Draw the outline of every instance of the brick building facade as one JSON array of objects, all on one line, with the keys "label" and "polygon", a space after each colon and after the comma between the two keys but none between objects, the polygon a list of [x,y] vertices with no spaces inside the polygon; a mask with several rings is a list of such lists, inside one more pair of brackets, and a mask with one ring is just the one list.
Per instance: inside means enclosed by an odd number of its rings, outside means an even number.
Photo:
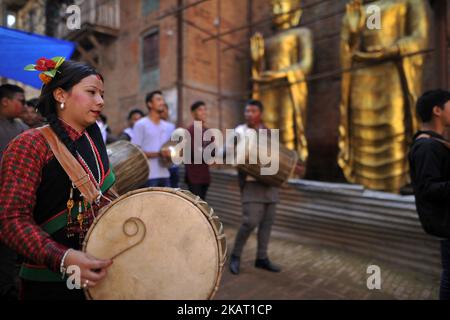
[{"label": "brick building facade", "polygon": [[[81,5],[82,25],[80,30],[67,30],[66,20],[60,18],[45,22],[47,33],[77,42],[77,50],[74,58],[94,64],[105,77],[105,113],[108,117],[108,123],[115,133],[121,132],[126,123],[125,119],[129,110],[136,107],[145,109],[144,101],[146,93],[159,88],[164,92],[170,109],[171,121],[184,126],[191,122],[189,108],[195,100],[204,100],[209,106],[209,126],[224,129],[233,127],[243,120],[242,108],[244,101],[251,95],[249,37],[258,30],[266,37],[272,35],[270,0],[84,0]],[[309,158],[307,178],[330,181],[344,181],[337,164],[340,87],[341,83],[339,52],[340,28],[347,0],[304,0],[301,5],[304,9],[300,25],[311,29],[313,34],[315,60],[311,78],[308,84],[310,92],[306,132],[309,148]],[[446,0],[424,0],[430,3],[432,23],[430,48],[434,48],[434,52],[427,53],[426,88],[447,87],[448,63],[448,50],[447,37],[450,24],[447,19],[450,8]],[[49,19],[49,11],[64,13],[65,7],[75,1],[48,1],[46,15]],[[28,2],[38,3],[46,2],[42,0],[29,0],[19,11],[18,15],[26,19],[28,9],[33,8]],[[30,24],[21,22],[18,27],[29,28]]]}]

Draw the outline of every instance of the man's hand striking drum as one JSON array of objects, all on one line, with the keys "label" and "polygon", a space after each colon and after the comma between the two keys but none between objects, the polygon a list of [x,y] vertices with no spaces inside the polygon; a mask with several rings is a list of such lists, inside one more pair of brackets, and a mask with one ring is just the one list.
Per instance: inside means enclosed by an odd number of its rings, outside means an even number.
[{"label": "man's hand striking drum", "polygon": [[80,268],[81,282],[82,288],[95,287],[107,274],[107,268],[112,265],[113,261],[111,260],[104,260],[98,259],[84,252],[75,250],[70,250],[70,248],[66,256],[63,263],[64,269],[72,265],[76,265]]}]

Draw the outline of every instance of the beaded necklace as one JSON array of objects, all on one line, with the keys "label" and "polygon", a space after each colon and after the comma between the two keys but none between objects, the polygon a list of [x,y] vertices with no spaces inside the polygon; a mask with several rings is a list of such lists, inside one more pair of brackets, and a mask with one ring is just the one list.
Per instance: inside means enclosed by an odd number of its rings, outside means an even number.
[{"label": "beaded necklace", "polygon": [[[72,183],[72,187],[70,189],[70,196],[67,202],[67,221],[66,234],[68,238],[73,237],[77,232],[79,235],[79,240],[80,246],[83,242],[83,240],[88,229],[89,225],[88,219],[86,219],[86,214],[82,212],[82,202],[84,202],[84,208],[87,209],[88,204],[86,199],[79,201],[78,214],[75,221],[73,221],[72,216],[72,208],[74,207],[75,203],[73,199],[73,189],[75,188]],[[99,189],[104,175],[104,171],[103,166],[101,163],[101,158],[96,149],[93,142],[86,131],[82,134],[85,135],[89,143],[96,164],[97,174],[98,180],[91,170],[89,166],[85,160],[77,150],[76,153],[79,160],[87,172],[92,178],[95,185]],[[95,219],[95,214],[92,205],[91,206],[92,217]],[[67,122],[60,118],[59,119],[63,122],[70,127],[71,127]]]},{"label": "beaded necklace", "polygon": [[87,136],[86,137],[88,141],[95,160],[98,180],[89,167],[87,163],[78,151],[77,150],[77,155],[84,165],[84,166],[88,171],[93,178],[94,178],[94,182],[96,183],[97,187],[99,187],[101,182],[102,174],[100,169],[99,160],[95,151],[94,148],[93,144],[91,140],[88,136],[86,132],[83,134]]},{"label": "beaded necklace", "polygon": [[[88,141],[93,155],[95,160],[98,180],[93,173],[85,160],[77,150],[77,155],[83,166],[94,180],[93,181],[98,189],[102,180],[103,165],[101,170],[99,162],[102,160],[97,157],[101,157],[95,152],[95,148],[92,141],[87,133],[87,132],[82,133],[85,135]],[[74,230],[79,229],[79,241],[81,245],[88,229],[88,222],[84,213],[82,213],[82,206],[80,200],[79,204],[79,208],[77,218],[77,222],[73,223],[70,218],[68,221],[68,232],[67,236],[69,237],[74,235]],[[71,207],[73,207],[73,201],[70,205],[71,198],[68,203],[68,215],[71,216]],[[95,215],[91,204],[91,210],[93,218],[95,219]],[[87,209],[87,203],[85,199],[84,201],[85,209]],[[75,227],[76,224],[79,227]]]}]

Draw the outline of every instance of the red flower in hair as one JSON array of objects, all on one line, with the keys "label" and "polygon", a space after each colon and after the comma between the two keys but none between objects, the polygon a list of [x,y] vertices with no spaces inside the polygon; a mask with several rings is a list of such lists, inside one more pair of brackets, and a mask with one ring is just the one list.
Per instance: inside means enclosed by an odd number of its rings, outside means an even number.
[{"label": "red flower in hair", "polygon": [[37,60],[35,67],[36,70],[41,71],[47,71],[52,69],[55,68],[56,64],[56,62],[52,60],[45,58],[41,58]]},{"label": "red flower in hair", "polygon": [[66,59],[63,57],[53,57],[52,59],[48,59],[43,57],[36,61],[36,64],[30,64],[25,66],[23,70],[30,71],[43,71],[38,77],[47,85],[56,75],[59,72],[58,69],[63,63]]}]

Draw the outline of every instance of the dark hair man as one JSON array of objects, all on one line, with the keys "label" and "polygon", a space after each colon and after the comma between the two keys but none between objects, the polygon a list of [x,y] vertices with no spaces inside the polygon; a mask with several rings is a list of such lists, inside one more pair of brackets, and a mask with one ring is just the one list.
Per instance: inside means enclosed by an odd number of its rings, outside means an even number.
[{"label": "dark hair man", "polygon": [[204,163],[202,158],[202,164],[196,164],[193,162],[194,158],[194,152],[201,152],[203,155],[203,150],[210,142],[203,140],[203,135],[208,128],[205,126],[207,115],[206,103],[202,101],[197,101],[191,105],[191,114],[194,121],[198,121],[202,123],[202,146],[201,150],[195,150],[194,145],[195,137],[194,122],[187,130],[189,131],[191,138],[191,164],[185,164],[185,181],[190,191],[194,194],[205,200],[211,179],[208,164]]},{"label": "dark hair man", "polygon": [[416,206],[422,226],[427,233],[438,237],[441,241],[441,254],[443,270],[441,278],[440,299],[445,300],[450,300],[450,171],[450,143],[443,138],[444,130],[450,127],[450,92],[443,90],[433,90],[425,93],[417,100],[416,111],[422,122],[421,130],[415,134],[413,143],[409,154],[410,172],[416,202]]}]

